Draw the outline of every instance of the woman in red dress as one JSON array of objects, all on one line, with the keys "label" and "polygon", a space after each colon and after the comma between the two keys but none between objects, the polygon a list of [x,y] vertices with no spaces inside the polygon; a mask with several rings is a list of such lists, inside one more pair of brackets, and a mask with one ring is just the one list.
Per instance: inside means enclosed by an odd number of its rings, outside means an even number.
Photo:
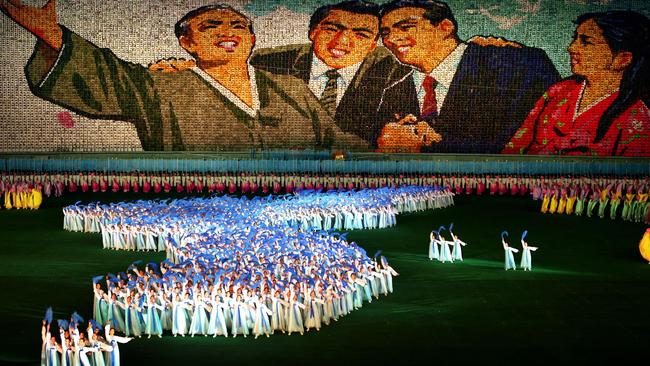
[{"label": "woman in red dress", "polygon": [[568,50],[571,58],[572,77],[551,86],[538,101],[526,120],[503,150],[504,154],[547,154],[609,156],[650,156],[650,113],[643,99],[647,94],[647,86],[649,78],[650,36],[650,20],[641,14],[631,11],[611,11],[607,12],[582,14],[576,21],[577,28]]}]

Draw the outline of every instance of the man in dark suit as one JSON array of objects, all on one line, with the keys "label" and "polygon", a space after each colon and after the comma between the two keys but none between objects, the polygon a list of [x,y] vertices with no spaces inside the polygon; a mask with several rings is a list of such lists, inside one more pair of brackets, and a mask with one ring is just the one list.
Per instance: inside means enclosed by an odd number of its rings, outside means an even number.
[{"label": "man in dark suit", "polygon": [[[549,86],[559,80],[559,74],[543,50],[529,47],[486,47],[461,41],[457,35],[457,23],[447,3],[430,0],[395,0],[382,6],[380,31],[384,44],[400,62],[414,68],[385,89],[379,106],[380,114],[414,115],[420,120],[428,121],[442,137],[442,142],[433,145],[424,151],[455,153],[499,153],[522,123],[535,102]],[[390,140],[386,127],[380,140]]]},{"label": "man in dark suit", "polygon": [[378,109],[386,88],[399,80],[411,69],[399,64],[388,50],[377,45],[379,34],[379,5],[366,1],[346,1],[340,3],[319,7],[311,17],[309,27],[309,38],[312,43],[284,46],[258,50],[253,55],[250,61],[253,66],[277,74],[292,75],[304,81],[334,118],[336,123],[343,131],[355,134],[374,145],[382,126],[393,117],[393,113],[388,111],[380,116]]}]

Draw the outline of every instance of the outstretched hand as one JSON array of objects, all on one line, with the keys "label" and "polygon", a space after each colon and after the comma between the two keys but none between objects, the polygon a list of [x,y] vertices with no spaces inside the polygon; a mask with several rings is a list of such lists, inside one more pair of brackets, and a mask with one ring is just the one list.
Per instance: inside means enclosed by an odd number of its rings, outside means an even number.
[{"label": "outstretched hand", "polygon": [[24,5],[20,0],[0,0],[0,10],[15,22],[42,40],[48,45],[58,51],[62,45],[62,31],[57,22],[56,9],[56,0],[50,0],[42,7],[36,7]]}]

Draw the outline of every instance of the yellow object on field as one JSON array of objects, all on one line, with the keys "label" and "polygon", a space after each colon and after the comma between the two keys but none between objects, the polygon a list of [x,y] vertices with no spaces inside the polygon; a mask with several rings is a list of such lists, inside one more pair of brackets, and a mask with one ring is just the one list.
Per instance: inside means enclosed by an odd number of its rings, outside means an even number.
[{"label": "yellow object on field", "polygon": [[644,259],[650,263],[650,228],[648,228],[645,232],[639,244],[639,249],[641,254]]}]

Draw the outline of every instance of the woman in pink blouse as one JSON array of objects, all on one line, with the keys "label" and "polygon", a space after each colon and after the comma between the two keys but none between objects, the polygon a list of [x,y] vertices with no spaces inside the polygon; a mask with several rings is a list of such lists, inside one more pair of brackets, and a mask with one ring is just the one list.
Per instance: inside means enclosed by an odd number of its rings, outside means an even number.
[{"label": "woman in pink blouse", "polygon": [[609,156],[650,156],[650,113],[643,99],[647,94],[647,85],[649,81],[650,33],[650,19],[632,10],[582,14],[576,21],[577,28],[569,48],[573,76],[551,86],[537,103],[523,124],[503,150],[503,154],[547,154]]}]

